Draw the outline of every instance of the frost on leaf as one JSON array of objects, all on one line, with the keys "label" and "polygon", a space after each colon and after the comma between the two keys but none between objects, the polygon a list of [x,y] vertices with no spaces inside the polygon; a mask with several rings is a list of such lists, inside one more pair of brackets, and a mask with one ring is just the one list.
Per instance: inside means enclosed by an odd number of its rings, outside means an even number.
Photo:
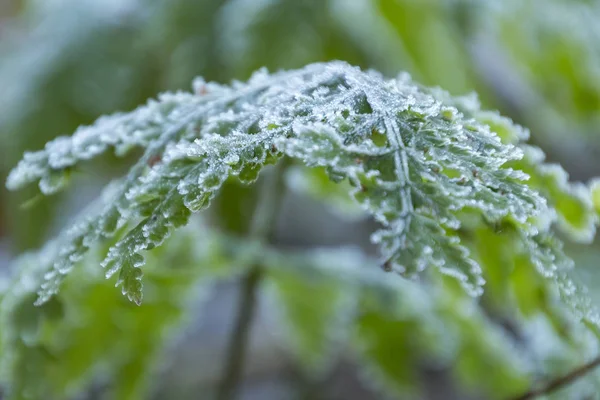
[{"label": "frost on leaf", "polygon": [[60,182],[68,171],[79,162],[93,158],[111,149],[119,156],[125,155],[130,149],[137,147],[145,147],[163,133],[165,126],[180,123],[179,119],[196,106],[203,100],[188,93],[162,94],[158,100],[150,100],[147,105],[139,108],[134,113],[121,113],[100,118],[91,126],[80,127],[71,137],[61,136],[47,143],[43,151],[25,154],[23,159],[10,174],[7,180],[7,187],[12,190],[20,188],[33,181],[39,180],[40,191],[45,194],[51,194],[61,189]]},{"label": "frost on leaf", "polygon": [[[514,145],[524,134],[506,120],[501,120],[503,129],[491,129],[495,113],[476,113],[445,93],[417,86],[404,74],[394,80],[335,61],[270,75],[261,69],[247,83],[235,82],[228,86],[202,83],[203,91],[162,95],[158,100],[129,113],[103,117],[92,126],[81,128],[70,138],[63,137],[49,143],[43,151],[27,154],[10,176],[7,185],[13,189],[36,181],[47,194],[63,186],[61,178],[57,187],[42,183],[113,147],[119,156],[132,146],[145,148],[145,153],[118,184],[106,201],[58,239],[61,250],[49,260],[38,303],[43,303],[56,293],[64,276],[94,243],[113,236],[125,226],[130,230],[119,236],[103,261],[108,276],[118,273],[124,293],[133,301],[141,301],[143,252],[161,245],[173,230],[186,224],[191,213],[205,209],[226,180],[233,177],[246,184],[253,182],[264,165],[276,162],[279,157],[288,156],[310,167],[323,168],[334,183],[344,180],[352,186],[351,196],[382,225],[371,239],[380,246],[382,267],[413,278],[430,266],[459,280],[470,294],[480,294],[483,282],[480,267],[461,240],[464,211],[490,223],[509,221],[524,238],[532,238],[548,227],[539,223],[553,213],[545,199],[527,184],[528,174],[520,168],[524,150]],[[506,141],[507,132],[517,136]]]},{"label": "frost on leaf", "polygon": [[566,233],[570,239],[582,242],[590,242],[594,237],[598,220],[593,210],[590,190],[583,184],[569,182],[568,174],[560,165],[544,163],[546,155],[540,148],[524,143],[529,138],[530,134],[528,130],[512,123],[510,119],[500,116],[497,112],[482,111],[476,96],[469,96],[453,98],[445,92],[437,89],[430,92],[443,103],[452,104],[466,116],[486,125],[506,143],[514,144],[523,152],[523,156],[509,162],[507,166],[520,170],[529,175],[526,184],[544,196],[552,208],[551,212],[545,214],[538,224],[545,225],[556,221],[559,229]]},{"label": "frost on leaf", "polygon": [[520,171],[504,167],[507,162],[521,158],[523,153],[512,145],[504,144],[486,125],[465,117],[454,108],[441,103],[403,77],[389,81],[376,74],[350,69],[336,86],[313,94],[316,100],[335,89],[340,95],[320,111],[319,119],[308,123],[296,122],[293,137],[278,139],[279,145],[287,155],[300,159],[310,166],[326,167],[332,180],[348,179],[355,188],[352,196],[384,226],[372,239],[381,246],[384,266],[408,276],[414,275],[431,265],[458,278],[471,293],[478,294],[482,283],[479,267],[461,244],[457,231],[461,225],[457,213],[464,209],[476,209],[484,219],[496,221],[507,218],[522,226],[523,231],[533,234],[537,229],[530,224],[532,219],[546,210],[545,200],[523,183],[527,176]]}]

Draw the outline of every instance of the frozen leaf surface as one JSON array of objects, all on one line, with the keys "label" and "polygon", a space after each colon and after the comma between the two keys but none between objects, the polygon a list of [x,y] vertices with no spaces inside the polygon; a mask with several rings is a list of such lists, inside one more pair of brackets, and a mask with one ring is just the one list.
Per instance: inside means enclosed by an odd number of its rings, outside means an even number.
[{"label": "frozen leaf surface", "polygon": [[[232,176],[244,183],[253,183],[262,167],[286,155],[310,167],[322,167],[333,182],[347,181],[352,187],[351,196],[382,225],[371,237],[379,246],[383,268],[410,277],[417,277],[430,266],[459,280],[470,295],[482,293],[481,268],[461,241],[462,215],[466,212],[490,224],[506,221],[512,224],[526,243],[533,243],[549,226],[543,222],[555,213],[543,197],[528,184],[529,175],[519,168],[523,149],[505,140],[471,110],[461,110],[449,95],[414,84],[406,74],[392,79],[339,62],[312,64],[302,69],[271,74],[259,70],[248,82],[220,85],[197,80],[191,93],[166,94],[132,112],[99,119],[93,126],[81,128],[71,137],[61,137],[49,143],[43,151],[27,154],[10,176],[7,184],[12,190],[37,181],[45,194],[59,190],[65,180],[59,178],[82,160],[88,160],[112,148],[118,155],[133,147],[145,147],[145,153],[101,206],[58,238],[60,251],[49,259],[38,305],[55,295],[64,276],[95,242],[113,236],[125,226],[130,227],[111,247],[103,262],[108,277],[118,273],[124,295],[137,303],[141,302],[143,252],[161,245],[173,230],[186,224],[191,214],[207,207],[224,182]],[[520,129],[505,121],[511,133]],[[553,265],[545,265],[545,270],[554,271]]]}]

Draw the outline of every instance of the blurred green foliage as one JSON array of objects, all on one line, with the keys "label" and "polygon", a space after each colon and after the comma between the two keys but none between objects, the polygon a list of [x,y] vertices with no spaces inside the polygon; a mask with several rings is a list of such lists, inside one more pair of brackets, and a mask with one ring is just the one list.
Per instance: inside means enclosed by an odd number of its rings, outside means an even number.
[{"label": "blurred green foliage", "polygon": [[[47,141],[114,111],[130,110],[161,91],[187,88],[195,75],[222,82],[247,78],[256,68],[296,68],[315,61],[340,59],[392,75],[405,70],[424,85],[438,85],[457,96],[476,90],[485,108],[497,109],[532,130],[532,141],[546,150],[551,161],[559,161],[577,179],[586,180],[600,173],[600,48],[599,1],[535,0],[480,1],[472,0],[108,0],[26,0],[11,9],[14,16],[0,20],[0,176],[5,177],[26,150],[39,150]],[[349,341],[360,348],[368,381],[401,397],[419,393],[420,367],[448,368],[466,390],[496,398],[515,396],[547,378],[569,372],[598,351],[596,337],[582,326],[556,290],[538,271],[510,225],[473,228],[463,240],[482,267],[486,283],[484,296],[474,301],[446,278],[435,276],[433,284],[416,284],[399,279],[382,282],[378,278],[340,279],[346,272],[330,273],[333,264],[373,263],[347,252],[292,257],[274,252],[267,267],[265,290],[276,300],[290,352],[309,374],[325,374]],[[124,399],[144,397],[166,339],[189,311],[189,294],[212,284],[214,280],[243,270],[245,263],[234,254],[252,252],[228,237],[222,243],[199,236],[198,229],[190,229],[147,257],[144,307],[133,307],[103,278],[97,255],[91,255],[66,279],[58,296],[42,307],[33,307],[43,253],[24,256],[12,266],[15,276],[0,295],[0,323],[15,329],[0,331],[0,355],[17,354],[3,359],[0,375],[23,398],[64,398],[88,389],[91,383],[109,386],[109,397]],[[14,253],[41,246],[64,223],[80,181],[107,180],[125,169],[127,162],[109,156],[72,172],[76,190],[40,199],[37,187],[16,193],[0,192],[0,231]],[[594,223],[591,210],[600,213],[600,184],[592,183],[592,199],[586,198],[587,185],[569,182],[563,169],[544,163],[544,154],[525,144],[526,157],[512,165],[532,175],[529,184],[545,196],[558,213],[557,233],[576,242],[591,242]],[[209,217],[230,233],[246,233],[252,213],[254,190],[228,182]],[[337,208],[350,207],[339,186],[329,185],[321,171],[292,175],[293,186]],[[587,283],[594,302],[600,280],[595,268],[600,256],[600,245],[567,244],[565,250],[577,263],[575,276]],[[453,104],[462,112],[489,126],[508,144],[525,139],[467,100]],[[598,393],[598,372],[552,398]],[[22,209],[33,198],[34,206]]]}]

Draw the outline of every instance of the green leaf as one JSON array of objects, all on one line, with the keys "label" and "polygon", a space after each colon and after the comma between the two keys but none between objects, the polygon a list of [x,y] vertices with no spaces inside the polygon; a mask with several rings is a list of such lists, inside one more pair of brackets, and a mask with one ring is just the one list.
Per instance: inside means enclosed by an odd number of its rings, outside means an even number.
[{"label": "green leaf", "polygon": [[[454,27],[449,9],[457,7],[461,4],[449,4],[445,1],[438,1],[416,2],[404,0],[377,0],[373,2],[378,12],[383,18],[380,24],[387,24],[397,34],[397,43],[393,51],[398,52],[403,60],[403,65],[420,81],[429,85],[440,85],[453,93],[462,93],[472,89],[474,80],[469,71],[472,67],[467,51],[458,32]],[[445,67],[440,68],[441,62]],[[469,4],[472,8],[477,6]]]},{"label": "green leaf", "polygon": [[143,256],[135,254],[131,257],[123,257],[122,262],[124,263],[120,267],[120,273],[117,281],[117,285],[121,285],[123,293],[130,300],[134,302],[139,306],[142,300],[142,285],[141,281],[142,277],[142,271],[139,267],[145,263]]},{"label": "green leaf", "polygon": [[[461,384],[469,392],[478,392],[495,399],[509,398],[525,391],[530,383],[530,373],[532,366],[525,357],[515,350],[516,343],[495,323],[483,314],[473,299],[465,294],[456,281],[442,275],[438,284],[430,286],[414,285],[407,282],[383,281],[362,285],[360,309],[354,328],[354,341],[362,357],[361,365],[365,370],[366,382],[398,397],[417,398],[427,384],[419,372],[430,368],[436,370],[450,370],[458,377]],[[484,377],[480,372],[483,368],[492,370]]]},{"label": "green leaf", "polygon": [[[483,281],[480,267],[461,242],[461,235],[456,233],[461,226],[460,214],[467,209],[491,223],[509,221],[524,239],[548,227],[538,222],[550,219],[554,212],[526,180],[528,164],[518,164],[524,154],[517,147],[502,142],[489,126],[478,121],[479,109],[477,104],[454,99],[440,90],[420,87],[404,76],[389,80],[373,72],[364,72],[340,62],[309,65],[303,69],[270,75],[260,71],[245,84],[237,83],[230,87],[200,82],[204,89],[201,94],[164,95],[160,100],[127,114],[103,118],[91,127],[80,129],[71,139],[60,138],[50,143],[43,151],[28,154],[9,178],[9,186],[14,188],[39,179],[62,165],[72,167],[79,159],[92,157],[114,145],[131,140],[148,149],[115,190],[109,202],[61,237],[61,252],[48,260],[46,280],[40,292],[39,305],[56,293],[63,278],[94,242],[115,235],[115,228],[128,222],[137,224],[111,247],[102,264],[108,268],[107,276],[123,271],[124,293],[139,302],[140,284],[130,265],[142,267],[140,252],[158,247],[175,230],[186,223],[190,215],[208,206],[223,184],[232,177],[249,184],[256,176],[238,178],[249,166],[254,172],[284,155],[297,159],[309,167],[323,167],[333,182],[346,180],[356,201],[383,226],[371,238],[379,246],[384,267],[408,277],[415,277],[428,267],[433,267],[459,280],[471,295],[481,295]],[[587,213],[581,214],[559,197],[567,179],[556,179],[556,190],[549,192],[560,214],[577,229],[585,229],[588,235]],[[87,140],[97,140],[92,153],[83,145]],[[509,122],[498,117],[506,131]],[[160,112],[160,122],[150,118]],[[466,108],[464,115],[455,105]]]},{"label": "green leaf", "polygon": [[568,234],[571,239],[588,243],[593,240],[596,231],[595,229],[598,219],[594,212],[590,194],[588,188],[582,184],[569,183],[568,175],[560,165],[544,163],[545,155],[540,149],[532,146],[522,145],[525,155],[523,159],[513,163],[514,167],[522,170],[530,176],[528,183],[531,187],[541,192],[551,203],[558,215],[559,227]]},{"label": "green leaf", "polygon": [[416,398],[420,390],[418,383],[418,367],[420,362],[419,353],[415,346],[420,339],[414,330],[415,326],[408,320],[394,319],[376,311],[363,311],[356,325],[358,345],[361,349],[367,365],[364,369],[368,369],[368,364],[374,365],[376,369],[367,376],[367,380],[372,380],[371,384],[381,380],[385,386],[385,391],[401,395],[405,398]]},{"label": "green leaf", "polygon": [[599,216],[600,219],[600,179],[595,179],[597,180],[593,180],[590,184],[590,187],[592,195],[592,199],[596,212]]},{"label": "green leaf", "polygon": [[[145,301],[143,306],[137,307],[128,302],[112,288],[114,280],[107,281],[97,266],[99,260],[90,253],[66,279],[60,293],[41,306],[33,306],[37,284],[28,280],[39,271],[41,258],[31,255],[15,262],[19,273],[12,283],[10,292],[0,301],[0,347],[7,350],[0,354],[0,381],[7,390],[7,399],[73,397],[79,395],[101,374],[110,383],[108,397],[116,399],[145,399],[150,383],[165,344],[175,327],[180,325],[187,313],[192,297],[203,297],[217,278],[223,277],[224,265],[229,263],[215,237],[201,235],[191,229],[184,229],[174,236],[164,248],[147,256],[144,287]],[[139,283],[134,273],[131,279]]]},{"label": "green leaf", "polygon": [[279,311],[280,319],[284,322],[285,336],[288,340],[293,354],[308,375],[319,376],[327,372],[338,355],[339,348],[344,341],[353,311],[353,290],[344,280],[324,274],[321,270],[334,269],[336,264],[348,264],[350,254],[342,250],[332,251],[311,252],[303,256],[289,257],[269,257],[266,266],[266,287]]}]

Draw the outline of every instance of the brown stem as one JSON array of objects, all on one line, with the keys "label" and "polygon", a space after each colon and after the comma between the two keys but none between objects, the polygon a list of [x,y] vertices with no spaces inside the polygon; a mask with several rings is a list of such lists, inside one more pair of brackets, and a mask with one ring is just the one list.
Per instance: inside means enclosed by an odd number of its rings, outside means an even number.
[{"label": "brown stem", "polygon": [[256,307],[256,294],[262,273],[260,267],[254,266],[246,275],[243,280],[238,306],[238,310],[232,336],[229,343],[226,356],[227,363],[220,383],[217,392],[217,400],[231,400],[236,398],[238,390],[240,378],[242,376],[246,353],[246,345],[248,341],[251,326]]},{"label": "brown stem", "polygon": [[533,389],[522,395],[513,399],[514,400],[529,400],[534,399],[539,396],[547,395],[564,387],[572,383],[597,367],[600,366],[600,356],[577,368],[565,375],[557,378],[549,382],[544,386],[537,389]]},{"label": "brown stem", "polygon": [[[262,276],[261,261],[256,259],[243,279],[238,306],[238,311],[227,350],[222,378],[217,389],[217,400],[234,400],[238,395],[240,381],[242,377],[248,339],[250,335],[253,317],[255,313],[257,304],[256,299]],[[278,163],[262,183],[261,191],[258,198],[258,202],[248,234],[248,239],[263,242],[270,241],[274,230],[283,192],[283,172],[287,166],[287,160],[283,159]]]}]

